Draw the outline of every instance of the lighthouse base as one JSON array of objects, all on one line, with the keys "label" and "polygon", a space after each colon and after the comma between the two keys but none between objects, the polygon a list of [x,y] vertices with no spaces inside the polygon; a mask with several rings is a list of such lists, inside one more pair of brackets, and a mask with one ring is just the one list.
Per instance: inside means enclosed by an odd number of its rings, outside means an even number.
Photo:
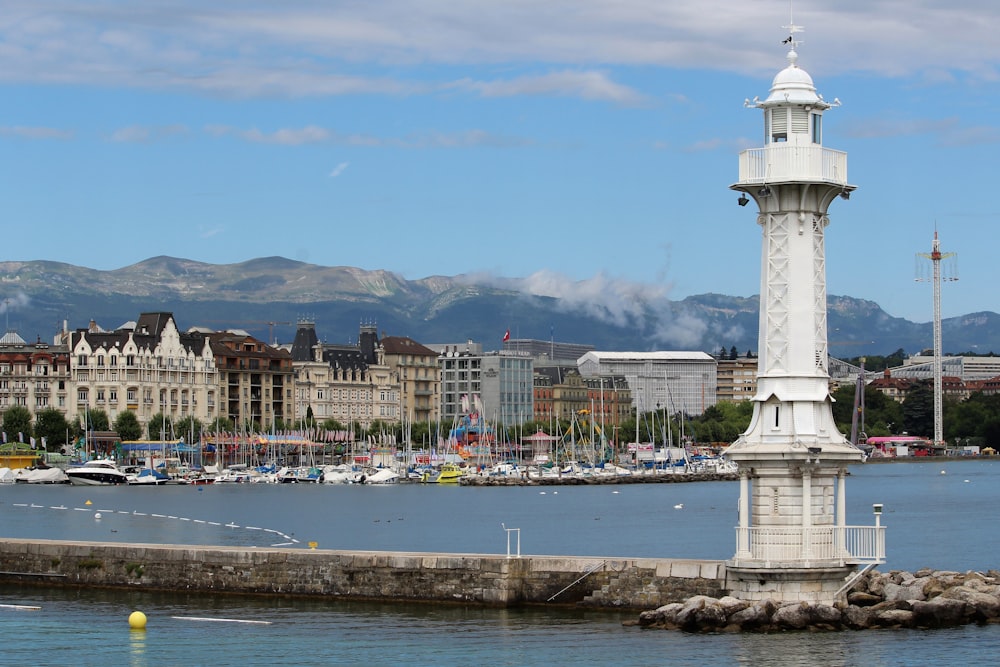
[{"label": "lighthouse base", "polygon": [[775,602],[806,602],[836,606],[838,601],[843,602],[845,598],[841,591],[850,575],[856,571],[856,565],[849,565],[825,567],[789,568],[736,566],[731,561],[726,568],[726,586],[732,596],[748,602],[757,602],[769,599]]}]

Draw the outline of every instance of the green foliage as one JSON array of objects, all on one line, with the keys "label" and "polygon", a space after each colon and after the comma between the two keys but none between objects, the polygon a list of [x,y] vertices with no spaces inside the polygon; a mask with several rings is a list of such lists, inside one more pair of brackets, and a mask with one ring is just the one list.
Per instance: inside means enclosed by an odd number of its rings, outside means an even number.
[{"label": "green foliage", "polygon": [[[8,441],[20,440],[26,443],[32,435],[32,415],[26,406],[15,405],[6,409],[3,414],[3,432],[7,434]],[[20,432],[21,437],[17,436]]]},{"label": "green foliage", "polygon": [[106,411],[102,409],[93,409],[87,408],[80,417],[77,426],[78,432],[82,433],[85,431],[107,431],[111,430],[109,417]]},{"label": "green foliage", "polygon": [[200,442],[202,427],[202,422],[196,418],[191,416],[187,416],[176,422],[174,426],[175,438],[183,438],[186,443],[193,443]]},{"label": "green foliage", "polygon": [[47,451],[58,451],[63,445],[67,444],[67,435],[69,424],[62,413],[54,408],[46,408],[37,412],[34,428],[34,432],[37,438],[45,438]]},{"label": "green foliage", "polygon": [[169,417],[165,417],[160,411],[152,416],[147,426],[148,439],[156,441],[165,440],[169,440],[173,438],[173,429]]},{"label": "green foliage", "polygon": [[234,422],[230,419],[226,417],[218,417],[213,419],[206,428],[206,431],[210,433],[218,433],[225,432],[230,433],[234,431]]},{"label": "green foliage", "polygon": [[117,417],[113,425],[115,431],[121,440],[128,441],[132,441],[141,439],[143,433],[142,428],[134,412],[127,410]]},{"label": "green foliage", "polygon": [[902,366],[908,355],[901,347],[894,352],[888,355],[869,355],[850,358],[845,360],[846,362],[856,366],[860,366],[863,359],[866,371],[880,371],[891,368]]},{"label": "green foliage", "polygon": [[933,390],[929,382],[920,382],[908,391],[902,405],[903,421],[903,430],[910,435],[930,437],[934,434],[934,412],[933,407],[934,403]]}]

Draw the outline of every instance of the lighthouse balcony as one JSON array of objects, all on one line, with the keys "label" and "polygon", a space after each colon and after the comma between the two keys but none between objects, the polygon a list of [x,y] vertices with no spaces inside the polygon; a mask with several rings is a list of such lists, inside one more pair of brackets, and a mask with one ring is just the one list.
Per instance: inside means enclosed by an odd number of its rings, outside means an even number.
[{"label": "lighthouse balcony", "polygon": [[833,150],[817,145],[797,145],[793,143],[775,143],[762,148],[748,149],[740,153],[739,166],[739,184],[754,184],[792,182],[825,182],[841,185],[847,185],[847,152]]},{"label": "lighthouse balcony", "polygon": [[733,563],[739,567],[808,567],[825,563],[852,564],[879,564],[885,562],[885,526],[868,526],[761,527],[737,528],[737,552]]}]

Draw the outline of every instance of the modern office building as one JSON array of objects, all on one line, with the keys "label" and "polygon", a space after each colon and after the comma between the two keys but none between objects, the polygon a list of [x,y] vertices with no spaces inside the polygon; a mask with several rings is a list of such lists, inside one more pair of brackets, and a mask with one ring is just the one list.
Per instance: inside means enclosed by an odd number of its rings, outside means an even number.
[{"label": "modern office building", "polygon": [[643,412],[666,409],[673,413],[682,412],[688,415],[699,415],[707,408],[716,403],[717,360],[707,353],[691,351],[625,352],[592,351],[585,354],[578,361],[578,367],[582,376],[622,376],[626,378],[633,397],[633,408]]}]

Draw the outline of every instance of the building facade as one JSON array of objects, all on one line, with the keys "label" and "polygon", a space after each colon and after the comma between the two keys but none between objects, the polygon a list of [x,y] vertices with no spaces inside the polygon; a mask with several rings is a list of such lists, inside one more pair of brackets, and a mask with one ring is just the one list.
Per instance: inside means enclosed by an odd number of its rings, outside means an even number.
[{"label": "building facade", "polygon": [[65,414],[68,421],[77,421],[88,410],[104,410],[112,423],[126,410],[133,412],[144,429],[155,414],[161,414],[172,422],[189,416],[207,423],[221,414],[219,376],[212,344],[203,332],[179,332],[171,312],[141,313],[137,322],[129,322],[112,331],[105,331],[92,322],[88,328],[60,334],[58,340],[65,341],[70,357],[70,379]]},{"label": "building facade", "polygon": [[739,357],[735,359],[718,359],[717,366],[716,399],[720,402],[724,401],[739,402],[752,400],[757,390],[757,357]]},{"label": "building facade", "polygon": [[237,429],[268,431],[280,424],[292,424],[295,419],[294,384],[295,375],[290,352],[273,347],[244,332],[236,330],[206,334],[217,366],[221,416],[230,419]]},{"label": "building facade", "polygon": [[392,374],[398,378],[400,390],[400,405],[402,419],[414,422],[434,422],[440,420],[440,371],[437,352],[407,337],[383,336],[380,341],[384,363]]},{"label": "building facade", "polygon": [[362,325],[358,345],[333,345],[319,342],[313,320],[300,320],[291,350],[295,372],[295,391],[296,413],[301,421],[311,412],[315,424],[334,419],[345,426],[357,423],[365,431],[376,421],[397,423],[401,420],[400,389],[398,378],[392,370],[382,362],[383,354],[374,325]]},{"label": "building facade", "polygon": [[617,352],[595,351],[586,354],[578,360],[578,367],[582,376],[621,376],[626,378],[633,397],[633,408],[643,412],[666,409],[673,413],[681,412],[688,415],[699,415],[716,402],[717,360],[705,352],[683,351],[636,352]]},{"label": "building facade", "polygon": [[14,406],[26,407],[33,415],[42,410],[53,408],[65,414],[71,397],[70,382],[70,358],[67,346],[41,342],[27,343],[16,332],[8,331],[0,340],[0,412]]}]

